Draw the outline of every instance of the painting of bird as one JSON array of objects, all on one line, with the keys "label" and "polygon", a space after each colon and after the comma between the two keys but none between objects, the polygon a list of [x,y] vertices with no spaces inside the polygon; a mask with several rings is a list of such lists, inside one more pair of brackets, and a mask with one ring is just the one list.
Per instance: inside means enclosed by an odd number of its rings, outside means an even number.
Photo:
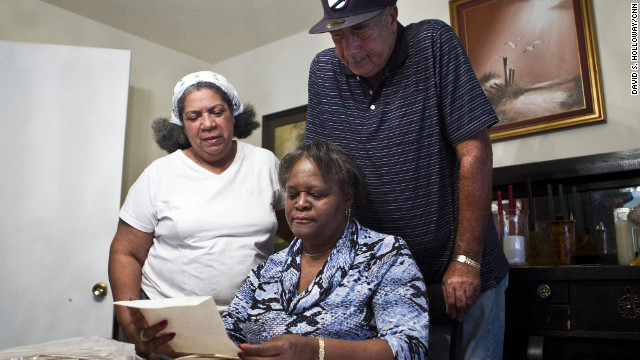
[{"label": "painting of bird", "polygon": [[544,42],[544,40],[535,40],[530,46],[526,46],[523,51],[523,53],[526,53],[528,51],[533,51],[536,45]]},{"label": "painting of bird", "polygon": [[520,37],[514,42],[508,41],[504,43],[506,45],[512,48],[516,48],[518,44],[521,39],[521,37]]}]

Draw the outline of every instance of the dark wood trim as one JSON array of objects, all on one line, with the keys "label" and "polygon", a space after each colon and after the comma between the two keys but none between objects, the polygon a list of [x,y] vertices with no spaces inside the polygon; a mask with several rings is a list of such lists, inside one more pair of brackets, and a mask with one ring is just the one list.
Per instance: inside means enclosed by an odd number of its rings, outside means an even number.
[{"label": "dark wood trim", "polygon": [[578,265],[574,266],[555,266],[551,267],[543,266],[532,266],[512,267],[510,270],[510,283],[543,279],[547,281],[584,280],[601,280],[640,279],[640,267],[634,266],[602,265]]},{"label": "dark wood trim", "polygon": [[533,196],[547,196],[547,184],[551,184],[555,189],[558,184],[576,186],[578,191],[589,191],[640,186],[640,148],[628,150],[569,158],[493,168],[494,200],[496,190],[505,190],[509,184],[514,185],[514,197],[527,197],[526,188],[527,178],[531,181]]}]

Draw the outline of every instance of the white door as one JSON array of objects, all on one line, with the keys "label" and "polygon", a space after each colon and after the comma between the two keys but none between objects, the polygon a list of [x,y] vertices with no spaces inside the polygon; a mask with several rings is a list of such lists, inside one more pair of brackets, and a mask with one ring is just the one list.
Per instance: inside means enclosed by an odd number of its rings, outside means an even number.
[{"label": "white door", "polygon": [[0,41],[0,324],[0,349],[80,336],[93,335],[111,338],[113,310],[110,291],[104,298],[92,295],[92,287],[97,283],[108,284],[107,263],[109,246],[116,229],[120,197],[130,62],[130,51]]}]

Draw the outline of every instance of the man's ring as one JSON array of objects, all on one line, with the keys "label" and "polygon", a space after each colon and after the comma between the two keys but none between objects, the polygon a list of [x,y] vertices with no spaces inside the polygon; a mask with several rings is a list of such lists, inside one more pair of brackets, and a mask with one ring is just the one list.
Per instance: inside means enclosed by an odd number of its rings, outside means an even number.
[{"label": "man's ring", "polygon": [[151,340],[155,338],[153,337],[149,338],[145,338],[143,334],[144,330],[145,329],[141,330],[140,334],[140,338],[142,342],[146,342]]}]

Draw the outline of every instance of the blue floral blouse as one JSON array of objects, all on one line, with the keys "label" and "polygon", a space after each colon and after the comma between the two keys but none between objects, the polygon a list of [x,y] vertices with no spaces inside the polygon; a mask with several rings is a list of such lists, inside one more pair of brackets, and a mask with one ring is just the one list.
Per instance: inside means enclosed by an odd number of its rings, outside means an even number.
[{"label": "blue floral blouse", "polygon": [[352,217],[343,234],[309,288],[298,294],[297,285],[299,279],[302,241],[296,237],[288,248],[273,255],[252,270],[222,317],[229,336],[237,344],[246,342],[255,344],[264,342],[278,335],[291,333],[347,340],[384,339],[389,343],[396,359],[426,359],[429,330],[428,305],[425,285],[420,272],[405,242],[400,238],[375,232],[362,226]]}]

